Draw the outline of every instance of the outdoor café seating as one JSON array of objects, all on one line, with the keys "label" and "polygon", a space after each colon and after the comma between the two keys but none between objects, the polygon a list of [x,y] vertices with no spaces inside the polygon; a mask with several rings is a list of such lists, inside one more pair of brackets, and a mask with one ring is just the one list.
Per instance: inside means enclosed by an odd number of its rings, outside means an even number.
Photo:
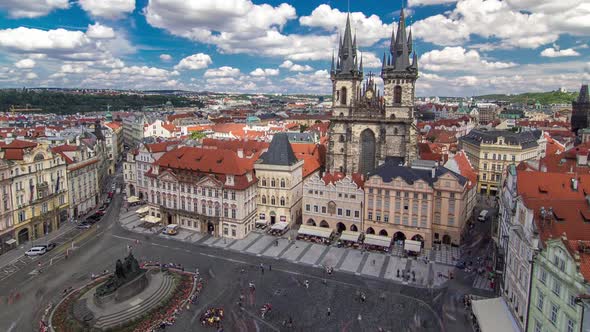
[{"label": "outdoor caf\u00e9 seating", "polygon": [[364,248],[368,250],[372,250],[384,252],[389,252],[392,243],[392,239],[386,236],[377,235],[373,234],[366,234],[363,242]]},{"label": "outdoor caf\u00e9 seating", "polygon": [[326,244],[330,244],[333,239],[333,230],[329,228],[318,227],[314,226],[305,225],[301,225],[298,231],[297,239],[307,241],[314,243]]},{"label": "outdoor caf\u00e9 seating", "polygon": [[361,234],[360,232],[346,231],[342,231],[342,232],[338,241],[338,244],[341,246],[357,248],[360,246],[360,242]]},{"label": "outdoor caf\u00e9 seating", "polygon": [[271,235],[277,236],[281,236],[285,234],[288,230],[289,228],[289,224],[286,222],[277,222],[271,226],[268,232]]}]

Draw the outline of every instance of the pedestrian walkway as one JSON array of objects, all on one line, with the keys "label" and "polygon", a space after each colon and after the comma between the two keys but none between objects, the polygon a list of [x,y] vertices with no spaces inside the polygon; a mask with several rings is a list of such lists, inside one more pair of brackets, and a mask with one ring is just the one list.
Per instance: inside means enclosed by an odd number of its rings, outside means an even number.
[{"label": "pedestrian walkway", "polygon": [[483,276],[477,275],[474,280],[473,284],[473,288],[485,290],[489,291],[493,291],[493,288],[491,287],[491,283],[489,279]]},{"label": "pedestrian walkway", "polygon": [[[180,241],[196,243],[203,245],[270,258],[282,259],[300,264],[323,268],[330,267],[335,271],[339,271],[376,278],[380,278],[425,287],[436,287],[441,285],[449,279],[438,276],[442,274],[447,276],[451,268],[447,265],[453,265],[452,260],[453,255],[458,253],[458,248],[444,248],[440,250],[423,250],[418,257],[405,257],[402,246],[396,246],[391,253],[369,252],[356,249],[324,245],[297,240],[288,240],[287,236],[280,238],[272,236],[260,231],[253,231],[242,239],[221,238],[183,229],[174,237],[160,235]],[[141,223],[135,211],[122,212],[120,219],[122,226],[136,232],[147,232],[141,227],[136,227]]]}]

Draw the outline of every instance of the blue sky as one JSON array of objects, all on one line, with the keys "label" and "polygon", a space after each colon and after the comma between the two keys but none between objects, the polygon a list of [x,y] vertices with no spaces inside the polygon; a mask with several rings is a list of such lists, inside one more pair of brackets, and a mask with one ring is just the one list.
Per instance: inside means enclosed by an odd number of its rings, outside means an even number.
[{"label": "blue sky", "polygon": [[[40,86],[94,88],[153,89],[176,89],[263,93],[330,93],[329,71],[332,50],[337,46],[338,35],[343,29],[349,4],[346,0],[317,1],[311,0],[283,1],[266,0],[2,0],[0,4],[0,87]],[[454,95],[461,96],[497,92],[547,91],[563,87],[573,90],[590,79],[590,7],[585,0],[409,0],[404,3],[419,57],[420,77],[417,84],[417,95]],[[365,71],[379,72],[381,59],[392,30],[396,28],[402,3],[396,0],[350,0],[352,25],[357,34],[365,65]]]}]

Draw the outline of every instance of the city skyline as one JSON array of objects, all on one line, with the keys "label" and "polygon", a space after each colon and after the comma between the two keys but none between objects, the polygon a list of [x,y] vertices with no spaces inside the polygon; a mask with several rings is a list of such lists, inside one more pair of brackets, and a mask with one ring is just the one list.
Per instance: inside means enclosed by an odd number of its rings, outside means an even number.
[{"label": "city skyline", "polygon": [[[380,73],[383,52],[387,50],[392,31],[397,28],[402,0],[384,5],[378,1],[259,1],[236,0],[227,2],[227,6],[216,6],[214,1],[117,0],[104,7],[99,1],[83,0],[77,2],[45,1],[7,1],[0,6],[0,87],[40,87],[142,89],[177,89],[197,91],[264,93],[330,93],[330,60],[338,45],[338,36],[343,33],[348,7],[366,72]],[[584,19],[590,10],[581,0],[552,1],[539,5],[524,1],[440,0],[411,0],[404,4],[419,60],[420,79],[416,85],[416,96],[442,95],[465,96],[481,94],[555,90],[561,87],[573,90],[590,79],[589,21]]]}]

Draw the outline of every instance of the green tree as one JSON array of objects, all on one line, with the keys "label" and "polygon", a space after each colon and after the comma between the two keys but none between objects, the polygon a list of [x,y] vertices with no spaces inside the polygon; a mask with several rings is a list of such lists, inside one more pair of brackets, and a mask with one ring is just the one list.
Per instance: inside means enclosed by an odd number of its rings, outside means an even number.
[{"label": "green tree", "polygon": [[201,131],[194,131],[190,133],[190,138],[194,140],[200,140],[206,137],[207,135]]}]

